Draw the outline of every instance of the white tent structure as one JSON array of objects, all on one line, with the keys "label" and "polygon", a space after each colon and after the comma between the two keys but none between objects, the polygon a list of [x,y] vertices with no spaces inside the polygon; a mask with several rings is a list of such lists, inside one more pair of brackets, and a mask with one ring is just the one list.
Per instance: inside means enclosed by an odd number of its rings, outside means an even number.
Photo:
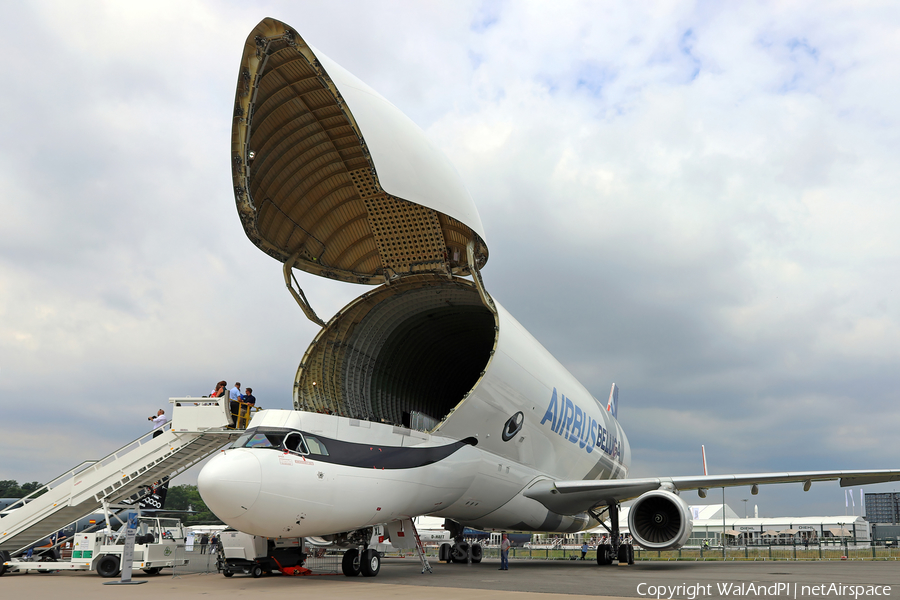
[{"label": "white tent structure", "polygon": [[[869,523],[859,516],[772,517],[768,518],[741,518],[728,504],[724,505],[724,521],[723,516],[723,504],[691,505],[693,531],[689,545],[699,545],[704,540],[713,540],[718,545],[724,528],[727,544],[803,544],[807,539],[811,543],[829,543],[843,540],[851,542],[867,542],[871,539]],[[622,507],[619,517],[620,528],[623,533],[628,533],[627,519],[629,507]],[[607,531],[601,526],[582,533],[578,536],[590,538],[604,535]]]}]

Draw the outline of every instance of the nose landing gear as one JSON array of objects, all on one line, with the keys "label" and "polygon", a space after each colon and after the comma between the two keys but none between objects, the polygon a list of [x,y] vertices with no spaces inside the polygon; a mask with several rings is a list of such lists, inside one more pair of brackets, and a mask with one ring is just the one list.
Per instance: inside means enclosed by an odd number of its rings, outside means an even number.
[{"label": "nose landing gear", "polygon": [[361,563],[359,550],[355,548],[351,548],[345,552],[342,558],[342,571],[345,576],[352,577],[358,576],[361,571]]},{"label": "nose landing gear", "polygon": [[368,577],[374,577],[379,573],[381,560],[380,554],[375,549],[366,549],[362,555],[361,568],[363,576]]},{"label": "nose landing gear", "polygon": [[379,552],[373,549],[363,547],[362,551],[356,548],[351,548],[344,553],[342,560],[342,571],[345,576],[352,577],[358,576],[360,573],[366,577],[374,577],[380,572],[381,556]]}]

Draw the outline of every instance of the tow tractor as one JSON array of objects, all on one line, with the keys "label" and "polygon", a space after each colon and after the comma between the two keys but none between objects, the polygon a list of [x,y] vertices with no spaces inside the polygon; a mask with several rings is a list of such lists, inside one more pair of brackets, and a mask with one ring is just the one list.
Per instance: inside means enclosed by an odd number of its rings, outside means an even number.
[{"label": "tow tractor", "polygon": [[218,552],[217,568],[226,578],[238,573],[250,574],[254,578],[277,571],[290,575],[301,575],[310,572],[302,567],[306,558],[301,540],[297,538],[280,538],[274,539],[243,533],[229,528],[220,533]]},{"label": "tow tractor", "polygon": [[[54,556],[48,560],[43,557],[38,561],[28,560],[25,556],[8,559],[0,565],[0,574],[7,571],[12,572],[72,570],[95,570],[100,576],[110,578],[120,574],[126,527],[122,526],[116,535],[105,532],[78,533],[74,536],[71,557],[67,560],[56,561]],[[136,533],[132,569],[142,569],[146,574],[157,575],[163,568],[183,565],[188,562],[184,557],[184,537],[182,524],[178,519],[141,516],[138,520],[138,528]]]}]

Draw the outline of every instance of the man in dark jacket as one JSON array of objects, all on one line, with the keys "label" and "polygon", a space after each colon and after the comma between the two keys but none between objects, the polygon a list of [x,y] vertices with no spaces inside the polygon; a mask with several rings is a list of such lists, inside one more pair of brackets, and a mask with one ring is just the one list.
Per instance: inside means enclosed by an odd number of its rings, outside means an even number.
[{"label": "man in dark jacket", "polygon": [[247,386],[245,394],[241,396],[241,401],[247,404],[255,405],[256,400],[255,396],[253,396],[252,392],[252,388],[248,387]]}]

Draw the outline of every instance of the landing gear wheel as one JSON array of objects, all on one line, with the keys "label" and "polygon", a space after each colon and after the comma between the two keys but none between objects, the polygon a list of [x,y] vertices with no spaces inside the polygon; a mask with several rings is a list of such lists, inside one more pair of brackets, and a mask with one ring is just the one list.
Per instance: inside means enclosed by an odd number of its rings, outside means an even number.
[{"label": "landing gear wheel", "polygon": [[602,566],[605,565],[610,565],[612,562],[612,547],[608,544],[600,544],[597,548],[597,564]]},{"label": "landing gear wheel", "polygon": [[451,545],[448,543],[442,543],[439,548],[439,561],[449,563],[452,561],[452,556]]},{"label": "landing gear wheel", "polygon": [[258,565],[254,565],[251,569],[250,574],[251,574],[253,578],[258,578],[262,577],[263,573],[263,571],[262,567]]},{"label": "landing gear wheel", "polygon": [[481,545],[477,543],[473,543],[470,550],[471,559],[473,563],[477,564],[481,562],[483,557],[483,550]]},{"label": "landing gear wheel", "polygon": [[357,549],[353,548],[345,552],[342,559],[342,571],[345,576],[354,577],[359,575],[361,569],[359,553]]},{"label": "landing gear wheel", "polygon": [[623,544],[619,546],[618,553],[618,562],[621,564],[628,564],[628,550],[629,546],[627,544]]},{"label": "landing gear wheel", "polygon": [[157,575],[161,572],[162,568],[160,567],[154,567],[150,568],[146,568],[142,570],[149,575]]},{"label": "landing gear wheel", "polygon": [[119,572],[119,557],[112,555],[104,555],[99,561],[96,568],[97,573],[102,577],[109,578],[115,577]]},{"label": "landing gear wheel", "polygon": [[469,544],[465,542],[460,542],[453,545],[451,551],[452,561],[456,563],[464,563],[468,562],[469,554]]},{"label": "landing gear wheel", "polygon": [[223,571],[223,576],[229,578],[233,576],[235,574],[231,571]]},{"label": "landing gear wheel", "polygon": [[627,546],[628,550],[628,557],[627,564],[629,565],[633,565],[634,563],[634,546],[630,544]]},{"label": "landing gear wheel", "polygon": [[373,549],[366,549],[361,562],[361,568],[363,576],[368,577],[374,577],[379,573],[381,560],[379,553]]},{"label": "landing gear wheel", "polygon": [[0,577],[7,571],[7,567],[2,563],[4,563],[10,560],[10,556],[8,551],[0,551]]}]

